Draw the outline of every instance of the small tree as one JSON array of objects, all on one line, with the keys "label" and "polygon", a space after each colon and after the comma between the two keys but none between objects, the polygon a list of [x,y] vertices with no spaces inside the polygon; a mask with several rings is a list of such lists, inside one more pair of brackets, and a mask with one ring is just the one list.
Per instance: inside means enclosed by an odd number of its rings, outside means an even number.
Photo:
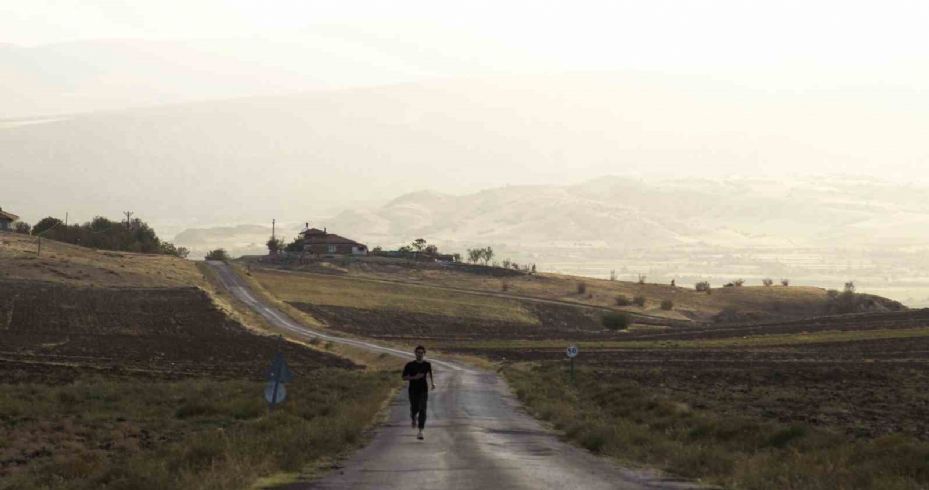
[{"label": "small tree", "polygon": [[773,280],[769,278],[766,278],[762,280],[763,285],[766,287],[771,287],[773,284]]},{"label": "small tree", "polygon": [[22,234],[30,234],[31,230],[31,225],[25,222],[17,221],[13,225],[14,232]]},{"label": "small tree", "polygon": [[228,261],[230,258],[227,252],[222,248],[220,248],[213,250],[209,251],[205,257],[206,260]]},{"label": "small tree", "polygon": [[695,284],[695,290],[701,292],[706,292],[710,290],[710,283],[707,281],[700,281]]},{"label": "small tree", "polygon": [[608,312],[602,318],[602,322],[603,326],[612,331],[627,329],[630,323],[628,316],[621,313],[613,312]]},{"label": "small tree", "polygon": [[167,242],[162,242],[160,245],[160,249],[161,253],[167,255],[171,255],[182,258],[186,258],[189,254],[189,250],[184,247],[176,247],[173,243]]},{"label": "small tree", "polygon": [[422,252],[426,246],[427,244],[426,240],[422,238],[417,238],[411,243],[411,247],[416,251],[418,252]]},{"label": "small tree", "polygon": [[646,279],[646,275],[642,274],[638,274],[638,276],[637,280],[638,284],[645,284]]},{"label": "small tree", "polygon": [[477,249],[467,249],[468,258],[468,262],[476,264],[482,260],[484,250],[479,248]]},{"label": "small tree", "polygon": [[382,247],[378,245],[379,246],[376,246],[371,250],[372,254],[379,254],[383,252],[383,251]]},{"label": "small tree", "polygon": [[856,287],[855,289],[855,285],[853,281],[849,281],[845,283],[844,288],[844,292],[851,293],[855,293]]},{"label": "small tree", "polygon": [[579,282],[578,282],[576,286],[578,295],[579,294],[585,294],[587,290],[587,286],[585,282],[581,281]]},{"label": "small tree", "polygon": [[495,255],[493,250],[489,245],[481,250],[481,257],[483,258],[485,266],[489,264]]},{"label": "small tree", "polygon": [[532,264],[531,269],[531,274],[535,275],[537,271],[536,269],[536,265],[534,264]]},{"label": "small tree", "polygon": [[63,225],[63,221],[59,219],[51,217],[46,217],[41,220],[34,226],[32,231],[34,235],[39,235],[53,228]]},{"label": "small tree", "polygon": [[461,254],[459,253],[455,253],[452,255],[454,262],[460,262],[461,260]]},{"label": "small tree", "polygon": [[669,311],[673,309],[673,301],[669,299],[666,299],[662,301],[660,306],[662,310]]},{"label": "small tree", "polygon": [[511,260],[508,258],[507,258],[503,260],[502,263],[503,268],[509,269],[511,265]]},{"label": "small tree", "polygon": [[785,287],[788,287],[790,284],[790,280],[788,279],[782,279],[781,281],[781,285]]},{"label": "small tree", "polygon": [[641,295],[640,295],[633,297],[633,303],[638,306],[640,307],[644,307],[646,303],[646,297]]},{"label": "small tree", "polygon": [[284,244],[282,240],[275,237],[271,237],[266,243],[270,255],[275,255],[284,248]]},{"label": "small tree", "polygon": [[429,244],[423,249],[424,253],[431,255],[436,255],[438,254],[438,250],[437,246],[433,244]]},{"label": "small tree", "polygon": [[744,284],[744,279],[739,278],[739,279],[734,280],[732,284],[736,287],[742,287]]},{"label": "small tree", "polygon": [[617,277],[615,269],[611,269],[610,273],[610,277],[609,280],[612,281],[616,281]]},{"label": "small tree", "polygon": [[618,295],[615,299],[616,305],[619,306],[629,306],[631,303],[630,299],[627,296],[623,295]]}]

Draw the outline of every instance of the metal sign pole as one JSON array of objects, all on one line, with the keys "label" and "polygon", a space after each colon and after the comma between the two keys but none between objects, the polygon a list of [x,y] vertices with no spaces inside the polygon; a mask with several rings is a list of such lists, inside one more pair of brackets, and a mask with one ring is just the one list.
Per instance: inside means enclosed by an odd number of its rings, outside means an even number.
[{"label": "metal sign pole", "polygon": [[[269,402],[269,412],[273,412],[274,407],[277,399],[280,382],[282,363],[280,362],[273,362],[271,377],[273,377],[274,384],[270,401]],[[280,336],[278,338],[278,342],[276,358],[280,358],[282,356],[281,349],[281,343],[284,337]]]}]

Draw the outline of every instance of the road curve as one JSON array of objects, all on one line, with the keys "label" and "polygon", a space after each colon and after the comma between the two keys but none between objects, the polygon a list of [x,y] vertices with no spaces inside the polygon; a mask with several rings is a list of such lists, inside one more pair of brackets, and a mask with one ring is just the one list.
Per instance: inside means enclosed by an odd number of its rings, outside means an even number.
[{"label": "road curve", "polygon": [[[562,442],[525,412],[497,374],[452,362],[430,359],[434,366],[438,389],[430,393],[426,441],[417,441],[411,428],[405,389],[390,402],[388,421],[377,429],[370,444],[347,459],[340,470],[333,471],[319,480],[286,487],[294,489],[534,489],[609,489],[698,488],[693,484],[659,478],[650,472],[630,470]],[[336,336],[311,330],[275,308],[262,302],[226,264],[212,261],[208,264],[215,269],[223,286],[239,299],[275,326],[292,333],[297,338],[319,338],[410,359],[410,353],[360,340]]]}]

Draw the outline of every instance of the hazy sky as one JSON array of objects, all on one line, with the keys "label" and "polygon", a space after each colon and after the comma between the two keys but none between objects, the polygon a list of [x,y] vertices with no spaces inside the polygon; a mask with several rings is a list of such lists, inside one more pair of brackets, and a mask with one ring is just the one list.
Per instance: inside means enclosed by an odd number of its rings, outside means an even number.
[{"label": "hazy sky", "polygon": [[[353,47],[337,42],[404,45],[403,62],[411,79],[460,75],[462,62],[475,74],[518,71],[640,70],[707,75],[762,87],[789,87],[810,88],[863,85],[928,90],[929,81],[929,1],[791,1],[749,2],[742,0],[708,1],[481,1],[459,2],[417,1],[332,1],[280,0],[264,2],[204,0],[116,1],[86,0],[4,0],[0,5],[0,41],[26,46],[104,38],[127,38],[153,40],[253,38],[280,40],[327,39],[349,56]],[[446,57],[447,64],[435,63],[436,49]],[[371,82],[359,74],[357,83]]]}]

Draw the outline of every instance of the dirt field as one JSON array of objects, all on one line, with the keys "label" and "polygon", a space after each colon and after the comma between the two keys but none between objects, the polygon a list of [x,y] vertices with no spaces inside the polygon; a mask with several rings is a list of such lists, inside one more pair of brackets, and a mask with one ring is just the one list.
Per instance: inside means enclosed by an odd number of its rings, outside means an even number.
[{"label": "dirt field", "polygon": [[[81,370],[97,372],[134,373],[172,377],[183,376],[203,376],[260,380],[278,345],[273,337],[256,335],[230,319],[215,307],[203,291],[196,288],[145,289],[77,287],[39,282],[0,280],[0,329],[4,337],[0,345],[0,366],[6,380],[53,382],[67,382]],[[352,367],[349,362],[285,342],[283,347],[294,368],[310,370],[325,365],[333,367]]]}]

